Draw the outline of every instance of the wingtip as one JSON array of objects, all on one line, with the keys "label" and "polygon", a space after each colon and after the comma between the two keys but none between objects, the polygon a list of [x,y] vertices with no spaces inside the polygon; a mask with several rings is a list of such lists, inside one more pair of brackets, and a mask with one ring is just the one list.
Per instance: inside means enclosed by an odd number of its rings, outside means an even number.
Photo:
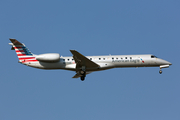
[{"label": "wingtip", "polygon": [[75,50],[70,50],[71,54],[73,52],[78,52]]}]

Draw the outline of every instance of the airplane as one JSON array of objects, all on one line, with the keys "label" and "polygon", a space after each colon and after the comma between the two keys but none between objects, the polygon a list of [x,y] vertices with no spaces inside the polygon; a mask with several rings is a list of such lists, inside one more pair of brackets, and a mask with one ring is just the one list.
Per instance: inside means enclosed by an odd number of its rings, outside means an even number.
[{"label": "airplane", "polygon": [[150,54],[140,55],[117,55],[97,56],[85,56],[75,50],[70,50],[73,56],[71,57],[64,57],[57,53],[49,53],[37,55],[33,54],[24,44],[15,39],[11,38],[9,39],[12,42],[8,44],[12,46],[11,50],[15,50],[19,60],[19,63],[32,67],[42,69],[60,69],[74,71],[77,73],[72,77],[74,78],[78,78],[80,77],[82,81],[84,81],[87,74],[89,74],[92,72],[110,69],[115,68],[136,67],[158,67],[160,68],[159,72],[161,75],[162,71],[161,68],[167,68],[171,65],[173,65],[171,63],[165,60],[158,58],[155,56]]}]

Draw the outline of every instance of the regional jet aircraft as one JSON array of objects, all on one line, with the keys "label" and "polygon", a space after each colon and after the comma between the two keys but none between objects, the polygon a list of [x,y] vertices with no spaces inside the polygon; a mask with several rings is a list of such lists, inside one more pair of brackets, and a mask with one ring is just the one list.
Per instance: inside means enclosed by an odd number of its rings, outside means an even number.
[{"label": "regional jet aircraft", "polygon": [[73,78],[79,78],[79,76],[83,82],[86,76],[86,75],[92,72],[97,71],[105,70],[113,68],[135,67],[158,67],[160,68],[159,72],[161,75],[162,71],[161,68],[167,68],[171,65],[173,65],[171,63],[165,60],[158,58],[155,56],[150,54],[142,55],[118,55],[98,56],[85,56],[81,54],[75,50],[70,50],[73,56],[71,57],[63,57],[61,56],[57,53],[48,53],[44,54],[36,55],[30,52],[28,48],[22,43],[21,43],[15,39],[10,39],[11,43],[8,44],[12,46],[11,50],[15,50],[17,54],[19,61],[19,63],[21,63],[28,66],[41,69],[61,69],[75,71],[76,73]]}]

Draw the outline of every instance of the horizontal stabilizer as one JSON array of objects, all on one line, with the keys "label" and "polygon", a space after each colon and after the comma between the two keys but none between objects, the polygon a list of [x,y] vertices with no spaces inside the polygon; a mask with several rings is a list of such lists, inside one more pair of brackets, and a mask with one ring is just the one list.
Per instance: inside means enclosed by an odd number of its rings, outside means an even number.
[{"label": "horizontal stabilizer", "polygon": [[10,38],[9,40],[15,45],[24,45],[15,39]]}]

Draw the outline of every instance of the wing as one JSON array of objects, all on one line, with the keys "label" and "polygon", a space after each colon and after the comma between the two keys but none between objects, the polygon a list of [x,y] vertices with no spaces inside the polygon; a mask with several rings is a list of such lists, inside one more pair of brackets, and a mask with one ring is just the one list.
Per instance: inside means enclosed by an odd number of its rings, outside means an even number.
[{"label": "wing", "polygon": [[75,50],[70,50],[73,55],[73,57],[76,63],[76,68],[77,70],[82,68],[82,66],[85,66],[86,70],[88,69],[99,68],[99,65],[94,62],[90,60],[86,57],[81,54]]}]

